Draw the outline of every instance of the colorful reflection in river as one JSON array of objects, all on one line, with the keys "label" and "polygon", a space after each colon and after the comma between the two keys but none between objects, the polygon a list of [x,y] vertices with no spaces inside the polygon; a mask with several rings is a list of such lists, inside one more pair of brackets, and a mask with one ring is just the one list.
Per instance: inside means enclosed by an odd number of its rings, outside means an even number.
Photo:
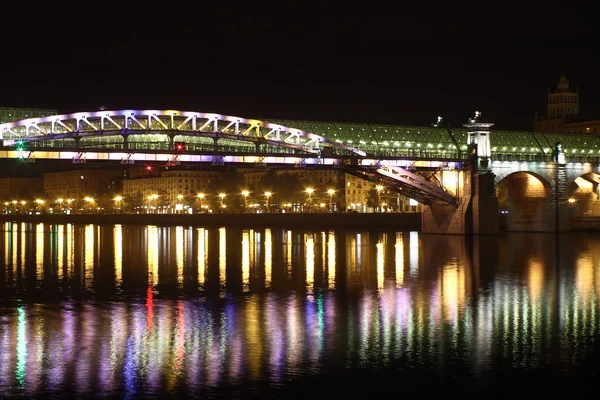
[{"label": "colorful reflection in river", "polygon": [[409,232],[385,232],[307,231],[266,228],[244,229],[183,227],[66,225],[5,223],[1,238],[0,285],[0,397],[20,395],[34,397],[43,392],[103,396],[134,396],[176,392],[202,394],[221,387],[263,383],[276,387],[297,378],[351,368],[419,368],[436,376],[446,374],[446,366],[466,365],[479,376],[494,372],[495,368],[540,368],[553,362],[566,365],[584,358],[598,336],[600,273],[600,237],[579,238],[568,258],[545,252],[547,237],[515,234],[495,240],[424,236]]}]

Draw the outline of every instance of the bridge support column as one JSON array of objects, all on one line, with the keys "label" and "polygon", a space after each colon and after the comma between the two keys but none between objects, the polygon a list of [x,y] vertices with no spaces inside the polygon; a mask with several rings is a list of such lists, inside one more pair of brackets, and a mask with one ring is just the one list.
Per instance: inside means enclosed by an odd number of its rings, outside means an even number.
[{"label": "bridge support column", "polygon": [[255,143],[255,151],[256,153],[260,153],[261,144],[259,143]]},{"label": "bridge support column", "polygon": [[479,172],[474,164],[468,169],[459,172],[459,192],[457,196],[459,200],[459,205],[449,204],[438,200],[425,208],[422,215],[422,233],[453,234],[466,234],[470,235],[495,234],[499,233],[499,215],[498,202],[495,191],[494,182],[494,174],[487,170]]},{"label": "bridge support column", "polygon": [[566,232],[570,231],[570,211],[568,201],[568,180],[567,176],[565,155],[561,147],[560,143],[557,143],[555,151],[556,155],[556,172],[555,181],[552,187],[552,195],[554,206],[555,215],[553,227],[553,232]]},{"label": "bridge support column", "polygon": [[219,138],[215,137],[214,136],[213,141],[214,142],[213,147],[214,151],[218,151],[218,142]]},{"label": "bridge support column", "polygon": [[170,133],[166,136],[168,136],[169,145],[169,149],[170,151],[174,151],[174,139],[175,135],[172,133]]},{"label": "bridge support column", "polygon": [[124,141],[123,148],[124,150],[128,150],[129,149],[128,140],[128,136],[130,135],[122,135]]}]

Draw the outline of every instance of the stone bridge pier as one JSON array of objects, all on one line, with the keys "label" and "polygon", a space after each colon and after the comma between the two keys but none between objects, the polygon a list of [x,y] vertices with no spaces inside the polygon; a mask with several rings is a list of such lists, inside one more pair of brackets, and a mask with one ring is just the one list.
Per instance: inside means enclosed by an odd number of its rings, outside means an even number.
[{"label": "stone bridge pier", "polygon": [[[505,218],[507,231],[524,232],[566,232],[570,230],[571,219],[577,207],[576,198],[569,199],[570,192],[579,193],[585,185],[576,183],[584,176],[593,181],[595,175],[591,166],[567,166],[559,144],[555,152],[555,161],[535,163],[494,161],[490,163],[480,158],[465,166],[459,173],[459,189],[455,195],[458,200],[457,206],[441,202],[436,202],[425,208],[422,217],[422,233],[460,234],[493,234],[499,232],[500,217]],[[594,210],[588,203],[580,205]],[[597,188],[592,182],[588,182],[590,187]]]},{"label": "stone bridge pier", "polygon": [[494,174],[490,168],[490,159],[491,153],[489,136],[490,128],[493,124],[482,119],[480,113],[476,111],[475,118],[471,119],[464,125],[468,130],[468,146],[469,160],[458,174],[456,189],[454,195],[458,200],[458,204],[435,202],[424,209],[422,216],[422,233],[457,234],[496,234],[499,230],[499,216],[498,199],[496,195]]},{"label": "stone bridge pier", "polygon": [[490,171],[479,171],[474,164],[458,172],[458,192],[456,196],[458,200],[458,205],[438,201],[424,208],[422,216],[422,233],[451,234],[495,234],[499,232],[499,208],[494,183],[494,174]]}]

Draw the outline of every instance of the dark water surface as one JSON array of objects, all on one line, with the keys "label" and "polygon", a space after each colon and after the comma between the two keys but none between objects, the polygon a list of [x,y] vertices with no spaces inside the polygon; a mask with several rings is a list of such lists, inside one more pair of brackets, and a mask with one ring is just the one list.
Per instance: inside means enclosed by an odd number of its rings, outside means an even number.
[{"label": "dark water surface", "polygon": [[313,398],[427,395],[497,398],[510,397],[595,397],[600,383],[599,319],[600,267],[600,234],[503,234],[491,237],[440,236],[406,232],[262,229],[3,223],[0,242],[0,398],[50,398],[229,397],[264,397]]}]

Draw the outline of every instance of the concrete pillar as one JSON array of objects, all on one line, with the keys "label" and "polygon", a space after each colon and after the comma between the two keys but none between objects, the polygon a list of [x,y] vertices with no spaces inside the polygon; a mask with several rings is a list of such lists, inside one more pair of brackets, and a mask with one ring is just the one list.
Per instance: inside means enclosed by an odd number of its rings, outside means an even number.
[{"label": "concrete pillar", "polygon": [[555,160],[556,169],[555,174],[555,179],[552,186],[552,199],[554,204],[553,207],[555,214],[554,222],[552,231],[557,232],[566,232],[570,231],[570,213],[568,201],[568,181],[566,169],[566,162],[565,155],[559,142],[558,144],[557,142],[555,151],[556,155]]},{"label": "concrete pillar", "polygon": [[455,234],[479,235],[484,234],[497,234],[499,230],[499,215],[498,202],[495,191],[494,180],[494,174],[489,171],[479,171],[474,163],[470,168],[460,172],[459,186],[460,190],[457,194],[459,205],[438,201],[424,208],[422,216],[422,233]]},{"label": "concrete pillar", "polygon": [[218,142],[219,138],[218,137],[214,137],[213,140],[214,144],[213,147],[214,151],[217,151],[218,149]]},{"label": "concrete pillar", "polygon": [[422,216],[422,233],[462,234],[497,234],[499,230],[499,211],[494,182],[494,175],[490,169],[489,160],[491,155],[489,135],[490,127],[495,124],[482,120],[481,113],[476,112],[474,118],[469,119],[467,124],[463,125],[468,131],[469,158],[466,164],[466,168],[461,171],[459,177],[459,192],[455,195],[460,199],[457,206],[443,202],[435,202],[424,209]]}]

